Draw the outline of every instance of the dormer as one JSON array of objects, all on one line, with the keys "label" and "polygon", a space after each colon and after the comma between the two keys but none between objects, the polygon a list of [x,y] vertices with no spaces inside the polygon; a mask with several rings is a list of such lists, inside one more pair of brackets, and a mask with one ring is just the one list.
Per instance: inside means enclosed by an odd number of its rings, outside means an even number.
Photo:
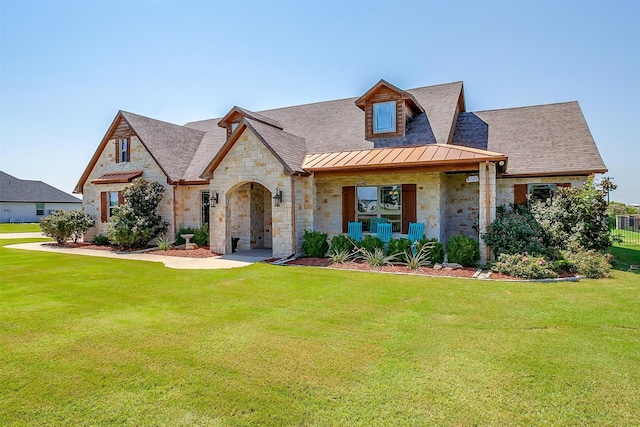
[{"label": "dormer", "polygon": [[389,138],[405,136],[407,124],[417,115],[425,111],[412,94],[400,89],[384,80],[380,81],[359,98],[354,103],[365,112],[365,137],[367,140],[379,138]]},{"label": "dormer", "polygon": [[240,122],[244,118],[249,118],[282,130],[283,129],[282,125],[278,122],[265,116],[250,111],[237,106],[235,106],[218,122],[218,126],[226,129],[226,137],[229,138]]}]

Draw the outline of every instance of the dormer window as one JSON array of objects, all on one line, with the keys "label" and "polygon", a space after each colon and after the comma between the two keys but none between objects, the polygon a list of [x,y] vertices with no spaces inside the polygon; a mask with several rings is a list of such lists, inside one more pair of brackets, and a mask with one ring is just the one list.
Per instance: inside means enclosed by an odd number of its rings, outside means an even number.
[{"label": "dormer window", "polygon": [[373,104],[373,133],[387,133],[396,131],[396,102],[394,101],[378,103]]}]

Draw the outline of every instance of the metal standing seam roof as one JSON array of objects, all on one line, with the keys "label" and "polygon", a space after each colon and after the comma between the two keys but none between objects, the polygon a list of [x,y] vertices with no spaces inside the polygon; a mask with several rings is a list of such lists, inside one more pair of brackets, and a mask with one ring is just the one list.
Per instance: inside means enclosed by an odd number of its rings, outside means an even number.
[{"label": "metal standing seam roof", "polygon": [[124,183],[129,182],[135,178],[139,177],[143,174],[143,170],[135,170],[137,171],[115,172],[107,173],[95,179],[91,180],[91,183],[96,184],[119,183]]},{"label": "metal standing seam roof", "polygon": [[508,159],[504,154],[464,147],[455,146],[444,144],[431,144],[421,146],[385,148],[312,154],[306,156],[302,168],[307,171],[315,171],[349,169],[397,167],[432,166],[443,164],[468,163],[473,163],[485,160],[499,161]]}]

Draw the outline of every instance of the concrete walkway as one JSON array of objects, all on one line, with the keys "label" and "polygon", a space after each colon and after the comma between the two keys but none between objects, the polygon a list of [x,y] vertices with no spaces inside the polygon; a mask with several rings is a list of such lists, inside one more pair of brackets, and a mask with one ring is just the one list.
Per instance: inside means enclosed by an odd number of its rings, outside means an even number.
[{"label": "concrete walkway", "polygon": [[27,233],[0,233],[0,239],[11,239],[32,238],[48,238],[41,232],[29,232]]},{"label": "concrete walkway", "polygon": [[[63,248],[52,246],[47,246],[40,242],[34,243],[25,243],[9,245],[5,248],[37,251],[110,258],[126,260],[131,260],[155,262],[161,262],[167,267],[177,269],[227,269],[247,266],[253,263],[272,258],[270,250],[241,251],[234,254],[205,258],[190,258],[156,255],[156,252],[119,254],[114,252],[90,249],[68,248]],[[10,235],[14,237],[18,234],[31,234],[29,233],[16,233]]]}]

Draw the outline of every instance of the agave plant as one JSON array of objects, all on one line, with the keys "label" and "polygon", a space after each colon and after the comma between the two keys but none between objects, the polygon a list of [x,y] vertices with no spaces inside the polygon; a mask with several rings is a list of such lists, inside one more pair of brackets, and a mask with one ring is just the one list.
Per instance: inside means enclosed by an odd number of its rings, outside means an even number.
[{"label": "agave plant", "polygon": [[164,251],[168,251],[171,247],[171,242],[164,234],[157,238],[157,245],[158,249]]},{"label": "agave plant", "polygon": [[402,263],[413,270],[423,267],[431,265],[431,251],[435,244],[436,243],[426,243],[421,246],[419,250],[414,252],[413,250],[403,252],[405,261]]},{"label": "agave plant", "polygon": [[358,248],[357,252],[360,253],[360,256],[365,259],[366,262],[373,267],[378,267],[386,265],[389,265],[398,258],[394,254],[390,255],[385,255],[385,251],[380,248],[374,248],[373,252],[363,248]]},{"label": "agave plant", "polygon": [[345,263],[351,259],[354,253],[345,249],[341,249],[336,251],[331,251],[329,258],[331,262],[341,264]]}]

